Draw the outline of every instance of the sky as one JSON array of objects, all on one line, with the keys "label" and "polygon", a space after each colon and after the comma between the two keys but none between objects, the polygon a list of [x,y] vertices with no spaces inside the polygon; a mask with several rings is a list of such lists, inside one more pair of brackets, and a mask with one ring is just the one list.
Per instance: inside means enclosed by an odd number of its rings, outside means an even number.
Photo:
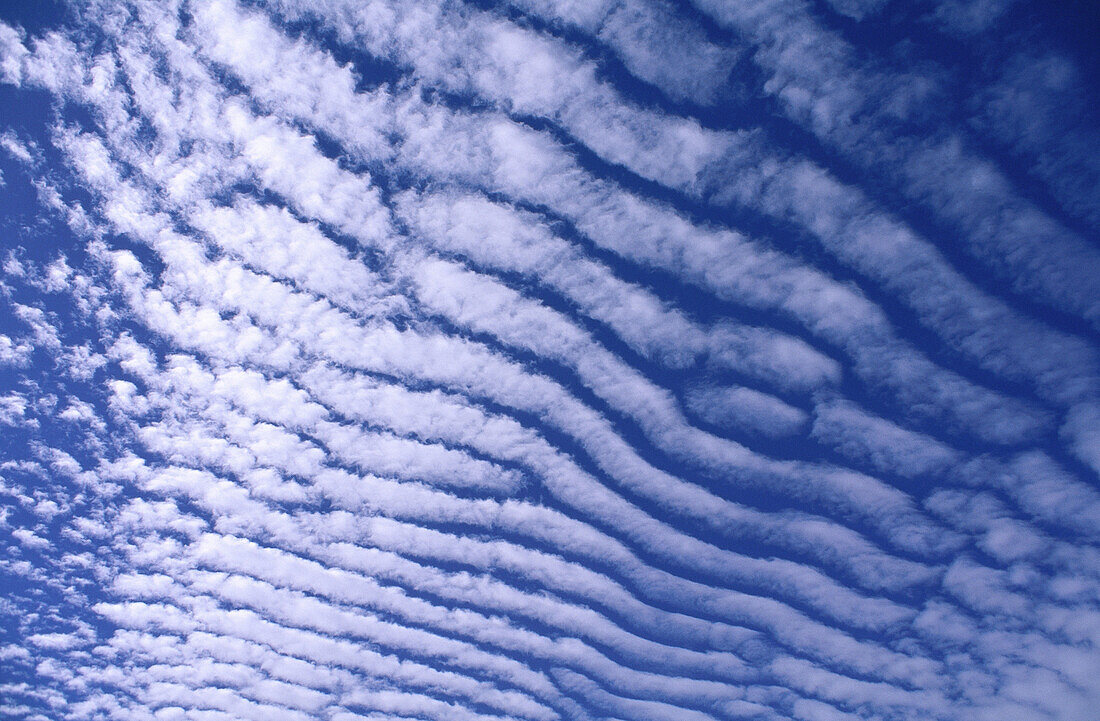
[{"label": "sky", "polygon": [[1100,33],[1100,5],[996,0],[8,0],[0,4],[0,719],[431,721],[1093,721],[1100,699]]}]

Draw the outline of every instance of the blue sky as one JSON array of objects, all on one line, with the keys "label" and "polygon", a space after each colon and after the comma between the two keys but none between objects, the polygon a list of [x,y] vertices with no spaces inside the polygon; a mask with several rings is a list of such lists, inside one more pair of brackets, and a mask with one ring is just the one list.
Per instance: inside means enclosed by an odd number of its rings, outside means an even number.
[{"label": "blue sky", "polygon": [[464,719],[1089,721],[1100,698],[1100,133],[1096,10],[1089,2],[824,0],[361,1],[5,2],[0,27],[0,717],[16,719]]}]

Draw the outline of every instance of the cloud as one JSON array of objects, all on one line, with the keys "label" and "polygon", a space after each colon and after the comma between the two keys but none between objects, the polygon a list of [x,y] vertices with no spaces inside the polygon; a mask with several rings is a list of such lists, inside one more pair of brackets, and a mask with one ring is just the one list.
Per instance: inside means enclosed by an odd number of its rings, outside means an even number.
[{"label": "cloud", "polygon": [[[987,28],[1013,19],[994,6],[945,3],[903,18],[889,2],[547,3],[531,0],[490,7],[446,3],[199,0],[181,5],[115,0],[76,9],[40,31],[0,22],[0,90],[23,108],[0,129],[8,241],[0,284],[0,449],[0,583],[12,591],[0,605],[1,655],[13,668],[2,712],[19,717],[386,719],[1083,719],[1097,699],[1100,557],[1095,552],[1098,366],[1089,292],[1087,165],[1069,161],[1091,137],[1062,125],[1047,109],[1078,86],[1071,61],[1039,48],[994,76],[962,76],[939,46],[897,50],[929,59],[910,68],[832,27],[892,23],[922,44],[929,23],[1005,52]],[[1013,156],[975,140],[977,131],[1020,146]],[[976,91],[966,108],[945,100],[954,86]]]}]

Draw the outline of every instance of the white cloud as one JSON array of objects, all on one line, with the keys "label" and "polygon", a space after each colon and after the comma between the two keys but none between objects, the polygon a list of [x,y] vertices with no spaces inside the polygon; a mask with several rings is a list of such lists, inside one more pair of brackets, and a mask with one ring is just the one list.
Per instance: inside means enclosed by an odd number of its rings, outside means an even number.
[{"label": "white cloud", "polygon": [[[13,703],[121,718],[777,718],[1083,719],[1096,697],[1100,558],[1092,547],[1100,501],[1086,474],[1100,463],[1096,449],[1097,351],[1087,330],[1089,260],[1072,233],[1017,194],[1009,177],[973,151],[966,130],[928,116],[943,79],[927,66],[891,75],[824,27],[828,9],[871,24],[894,17],[891,3],[835,1],[814,9],[792,0],[699,6],[655,0],[472,7],[443,3],[207,0],[183,5],[114,0],[74,12],[69,27],[35,37],[0,23],[0,78],[18,98],[48,98],[50,121],[35,131],[20,116],[0,142],[30,183],[41,216],[4,258],[1,415],[16,450],[0,464],[0,533],[9,539],[0,570],[17,588],[0,606],[0,623],[26,650],[6,652],[41,689],[21,686]],[[770,114],[734,115],[750,63],[779,110],[817,140]],[[908,201],[932,214],[931,227],[955,228],[976,265],[906,224]],[[1056,167],[1071,145],[1046,148],[1053,123],[1033,131],[1019,150]],[[1015,65],[977,105],[1021,93]],[[1055,204],[1081,191],[1051,182]],[[996,132],[1020,135],[1010,112]]]}]

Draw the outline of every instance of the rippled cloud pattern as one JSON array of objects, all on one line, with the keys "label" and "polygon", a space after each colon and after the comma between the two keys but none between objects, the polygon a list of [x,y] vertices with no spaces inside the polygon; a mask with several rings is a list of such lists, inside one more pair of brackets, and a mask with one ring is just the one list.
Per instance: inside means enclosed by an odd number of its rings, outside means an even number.
[{"label": "rippled cloud pattern", "polygon": [[13,720],[634,721],[1094,721],[1100,702],[1100,67],[1095,48],[1100,15],[1087,4],[981,0],[54,0],[0,6],[0,717]]}]

